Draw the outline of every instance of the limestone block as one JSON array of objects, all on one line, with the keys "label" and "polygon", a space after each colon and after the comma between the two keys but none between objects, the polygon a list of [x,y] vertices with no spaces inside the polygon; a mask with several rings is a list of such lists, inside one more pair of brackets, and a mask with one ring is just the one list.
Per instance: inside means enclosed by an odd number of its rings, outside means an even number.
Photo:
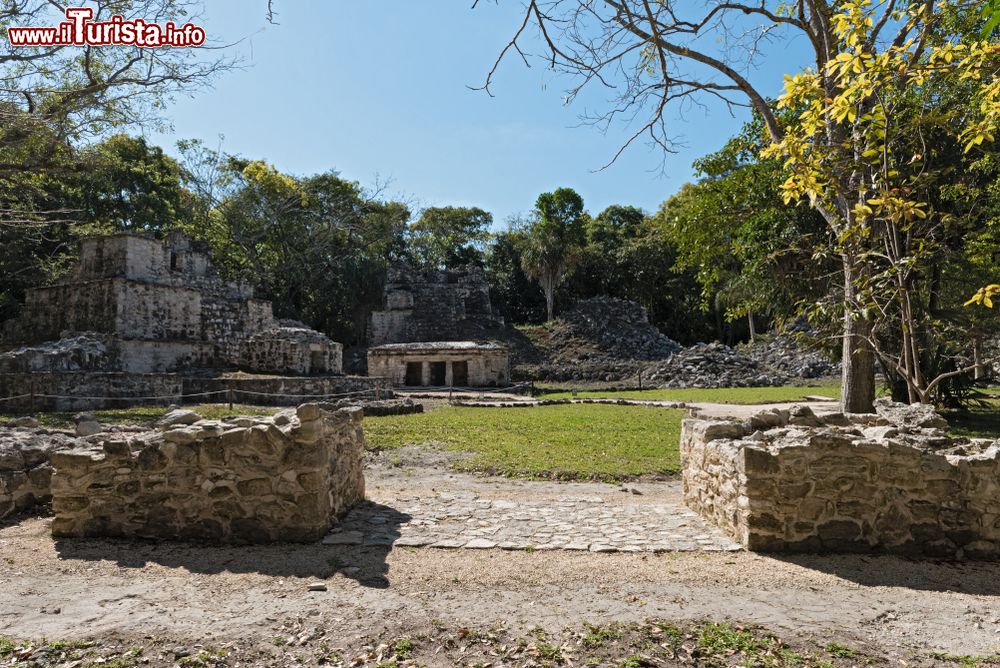
[{"label": "limestone block", "polygon": [[1000,442],[951,439],[942,434],[929,407],[899,407],[882,402],[878,415],[838,415],[821,420],[805,410],[793,409],[788,417],[789,428],[781,427],[781,415],[766,414],[751,421],[752,433],[742,423],[691,419],[683,421],[681,440],[682,475],[685,503],[750,549],[773,551],[881,551],[936,558],[1000,559]]}]

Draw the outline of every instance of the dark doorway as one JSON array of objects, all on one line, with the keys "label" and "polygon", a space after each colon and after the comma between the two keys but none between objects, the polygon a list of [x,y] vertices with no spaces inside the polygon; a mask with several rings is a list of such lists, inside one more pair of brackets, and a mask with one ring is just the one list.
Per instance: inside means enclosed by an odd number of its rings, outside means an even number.
[{"label": "dark doorway", "polygon": [[326,363],[326,356],[322,350],[311,350],[310,368],[309,372],[313,374],[321,374],[327,372]]},{"label": "dark doorway", "polygon": [[458,387],[468,387],[468,361],[457,361],[452,363],[452,385]]},{"label": "dark doorway", "polygon": [[446,383],[446,362],[432,362],[430,365],[430,386],[444,386]]},{"label": "dark doorway", "polygon": [[423,384],[422,377],[422,363],[416,362],[410,362],[406,364],[406,369],[405,386],[420,386]]}]

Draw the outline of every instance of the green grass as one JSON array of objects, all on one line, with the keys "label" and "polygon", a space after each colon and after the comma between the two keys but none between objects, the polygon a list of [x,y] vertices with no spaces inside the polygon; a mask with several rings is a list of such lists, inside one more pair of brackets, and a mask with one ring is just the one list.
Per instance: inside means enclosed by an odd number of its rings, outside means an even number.
[{"label": "green grass", "polygon": [[1000,398],[991,401],[989,406],[978,406],[965,410],[947,411],[942,414],[948,420],[952,434],[972,438],[1000,438]]},{"label": "green grass", "polygon": [[[149,406],[89,411],[102,423],[143,425],[155,423],[167,412],[167,408],[159,406]],[[266,407],[235,404],[231,410],[227,404],[201,404],[182,407],[192,410],[208,420],[243,415],[267,415],[275,413],[279,409]],[[47,412],[35,414],[42,426],[54,428],[64,428],[73,426],[73,416],[78,412]],[[11,420],[19,416],[14,414],[0,413],[0,422]]]},{"label": "green grass", "polygon": [[526,408],[467,408],[449,407],[421,414],[365,419],[365,432],[369,447],[377,450],[397,448],[408,444],[429,445],[451,451],[472,453],[472,457],[456,461],[457,468],[515,476],[573,479],[624,479],[644,474],[670,474],[679,471],[679,433],[683,410],[584,404]]},{"label": "green grass", "polygon": [[[820,385],[810,386],[793,386],[750,388],[721,388],[705,389],[695,388],[673,389],[631,390],[617,391],[609,390],[581,391],[577,393],[577,398],[618,398],[691,402],[706,402],[736,404],[755,404],[798,401],[809,395],[827,396],[833,399],[840,399],[840,384],[829,382]],[[547,399],[572,398],[572,392],[557,392],[542,396]]]}]

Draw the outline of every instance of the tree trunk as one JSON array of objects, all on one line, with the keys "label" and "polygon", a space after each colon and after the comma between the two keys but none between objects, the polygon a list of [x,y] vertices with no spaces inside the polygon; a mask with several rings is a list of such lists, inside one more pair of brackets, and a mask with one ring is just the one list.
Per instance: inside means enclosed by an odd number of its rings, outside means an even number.
[{"label": "tree trunk", "polygon": [[752,311],[748,311],[747,315],[748,319],[749,333],[751,342],[755,342],[756,338],[756,330],[754,317]]},{"label": "tree trunk", "polygon": [[546,303],[547,315],[547,321],[551,321],[554,316],[554,297],[555,281],[546,279],[542,281],[543,285],[542,285]]},{"label": "tree trunk", "polygon": [[857,413],[874,413],[875,382],[874,373],[874,353],[870,342],[871,330],[871,321],[858,313],[855,308],[856,298],[855,279],[857,268],[852,258],[844,257],[845,298],[841,397],[841,407],[844,412]]},{"label": "tree trunk", "polygon": [[973,364],[975,365],[974,374],[974,380],[980,380],[985,377],[983,359],[983,335],[977,332],[973,336]]}]

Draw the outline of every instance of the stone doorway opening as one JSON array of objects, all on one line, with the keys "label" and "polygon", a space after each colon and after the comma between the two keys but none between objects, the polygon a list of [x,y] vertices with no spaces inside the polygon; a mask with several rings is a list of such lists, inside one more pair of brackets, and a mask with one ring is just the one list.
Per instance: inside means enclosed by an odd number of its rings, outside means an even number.
[{"label": "stone doorway opening", "polygon": [[468,372],[469,370],[467,361],[457,361],[452,363],[452,386],[459,387],[468,387]]},{"label": "stone doorway opening", "polygon": [[430,362],[430,386],[444,386],[447,384],[446,377],[447,363],[442,361],[440,362]]},{"label": "stone doorway opening", "polygon": [[406,386],[422,386],[422,363],[416,362],[410,362],[406,364],[405,383]]},{"label": "stone doorway opening", "polygon": [[328,371],[326,363],[326,356],[323,350],[317,349],[312,349],[310,352],[310,373],[314,374],[327,373]]}]

